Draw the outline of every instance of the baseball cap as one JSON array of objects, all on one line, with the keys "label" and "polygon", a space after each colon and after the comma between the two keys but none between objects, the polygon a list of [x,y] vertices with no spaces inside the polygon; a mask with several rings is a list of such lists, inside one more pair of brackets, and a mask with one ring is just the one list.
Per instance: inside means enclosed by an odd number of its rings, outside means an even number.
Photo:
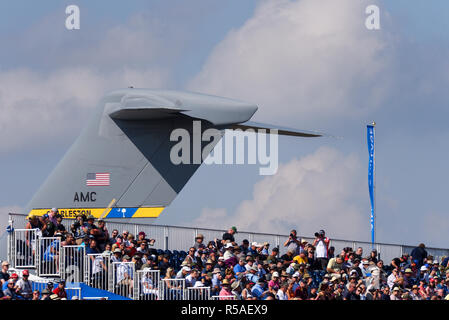
[{"label": "baseball cap", "polygon": [[412,270],[410,268],[406,268],[405,271],[405,273],[412,273]]},{"label": "baseball cap", "polygon": [[56,212],[58,211],[58,208],[52,208],[51,211]]},{"label": "baseball cap", "polygon": [[18,274],[14,273],[11,275],[11,278],[15,278],[13,279],[18,278]]},{"label": "baseball cap", "polygon": [[234,226],[232,226],[231,228],[236,234],[237,232],[237,228]]},{"label": "baseball cap", "polygon": [[274,273],[273,271],[272,277],[279,277],[279,274],[276,270]]},{"label": "baseball cap", "polygon": [[23,269],[22,275],[29,275],[29,272],[26,268],[24,271]]},{"label": "baseball cap", "polygon": [[191,268],[187,266],[186,266],[181,269],[188,272],[192,271],[191,270]]},{"label": "baseball cap", "polygon": [[422,271],[427,271],[428,270],[426,266],[423,266],[419,269]]}]

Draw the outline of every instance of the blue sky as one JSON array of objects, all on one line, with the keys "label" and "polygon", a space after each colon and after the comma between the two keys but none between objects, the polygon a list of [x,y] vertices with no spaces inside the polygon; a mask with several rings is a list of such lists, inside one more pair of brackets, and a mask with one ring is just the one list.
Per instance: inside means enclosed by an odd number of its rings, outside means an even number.
[{"label": "blue sky", "polygon": [[[271,179],[259,176],[256,166],[202,166],[169,208],[164,211],[158,223],[212,225],[211,216],[221,223],[248,226],[256,214],[266,223],[253,226],[259,231],[270,231],[269,222],[279,223],[279,232],[284,232],[288,222],[302,234],[311,234],[323,226],[331,236],[369,240],[369,202],[367,186],[367,154],[365,125],[374,119],[377,123],[377,188],[378,240],[385,242],[427,243],[436,246],[446,246],[441,235],[447,232],[446,183],[449,173],[446,167],[448,127],[448,44],[449,4],[442,0],[432,0],[432,6],[418,0],[374,1],[345,1],[337,8],[328,0],[316,5],[310,0],[251,1],[163,0],[157,1],[46,1],[32,4],[28,1],[1,1],[0,6],[0,108],[2,115],[0,144],[2,185],[0,195],[0,209],[23,208],[79,133],[89,115],[89,109],[104,91],[130,85],[193,90],[247,100],[260,106],[254,119],[303,129],[320,130],[342,137],[310,140],[285,137],[280,138],[280,161],[283,165],[281,174]],[[260,209],[257,193],[275,183],[293,192],[311,192],[312,196],[298,200],[270,194],[270,203]],[[364,6],[377,3],[381,11],[381,31],[364,30]],[[76,3],[81,9],[81,30],[68,31],[64,28],[65,6]],[[284,185],[280,178],[289,170],[292,176],[304,177],[304,183]],[[322,164],[316,172],[308,171],[308,160]],[[334,210],[338,212],[340,224],[333,223]],[[67,80],[73,74],[80,80],[73,83]],[[335,170],[340,170],[345,176],[334,176]],[[339,163],[328,164],[324,156]]]}]

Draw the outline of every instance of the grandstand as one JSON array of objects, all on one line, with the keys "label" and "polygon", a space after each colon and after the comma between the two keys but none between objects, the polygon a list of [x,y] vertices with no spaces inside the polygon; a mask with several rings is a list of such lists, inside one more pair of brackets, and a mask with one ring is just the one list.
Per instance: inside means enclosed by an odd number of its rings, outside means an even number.
[{"label": "grandstand", "polygon": [[[297,280],[306,281],[308,286],[323,291],[322,283],[331,280],[337,285],[349,284],[350,269],[346,269],[338,274],[329,274],[329,270],[321,270],[308,264],[302,268],[299,262],[296,267],[287,261],[287,248],[283,245],[287,235],[240,231],[234,234],[235,242],[232,246],[224,242],[213,250],[195,251],[196,262],[187,265],[189,250],[195,243],[195,239],[199,234],[206,240],[205,244],[216,239],[221,240],[226,230],[197,228],[161,225],[111,222],[105,221],[110,234],[115,228],[121,236],[125,230],[136,236],[142,232],[155,241],[153,246],[148,247],[148,253],[143,255],[125,245],[120,258],[114,258],[114,251],[102,250],[93,253],[89,248],[91,241],[81,244],[66,244],[57,236],[42,237],[36,229],[25,229],[27,221],[25,215],[17,214],[9,214],[9,224],[8,241],[2,241],[2,245],[7,244],[7,248],[2,248],[2,259],[10,262],[11,268],[10,273],[21,273],[25,268],[33,274],[34,287],[41,291],[48,282],[66,281],[70,296],[79,299],[121,299],[144,300],[205,300],[242,298],[242,293],[247,282],[251,282],[253,286],[258,285],[258,279],[264,278],[268,284],[265,293],[267,297],[277,297],[276,292],[281,292],[281,285],[294,282],[296,273],[300,273]],[[386,286],[387,278],[393,273],[389,262],[412,252],[415,246],[375,243],[376,254],[374,260],[370,261],[372,269],[368,276],[364,274],[361,278],[366,291],[374,288],[380,291],[382,287],[382,280],[374,286],[372,280],[377,261],[381,259],[385,262],[383,269]],[[371,243],[356,241],[330,239],[329,247],[334,247],[336,256],[341,252],[345,252],[344,263],[352,263],[351,256],[360,247],[366,254],[373,250]],[[433,248],[426,248],[427,255],[441,267],[443,261],[449,254],[449,249]],[[236,253],[230,253],[235,259],[226,259],[226,263],[222,268],[218,263],[219,258],[209,263],[210,259],[221,257],[226,258],[228,246],[235,248]],[[249,249],[253,254],[249,256],[237,252],[244,239],[257,248]],[[274,247],[278,247],[277,263],[268,263],[267,256]],[[414,283],[418,284],[420,275],[414,266],[410,265],[413,269]],[[149,268],[142,268],[142,259],[154,261]],[[237,274],[241,258],[244,264],[244,276]],[[62,220],[65,229],[69,231],[73,220]],[[200,276],[194,279],[188,274],[197,267]],[[315,238],[307,237],[297,237],[311,245]],[[251,272],[252,259],[262,267]],[[189,270],[184,276],[176,277],[185,267]],[[406,274],[409,265],[404,265],[402,272],[407,280]],[[264,243],[268,243],[265,254],[260,251]],[[402,292],[409,294],[412,288],[403,287]],[[227,292],[226,278],[232,286]],[[217,280],[217,265],[222,278]],[[209,270],[205,269],[207,264],[214,264]],[[115,250],[120,250],[120,245],[115,244]],[[445,281],[444,273],[438,276]]]}]

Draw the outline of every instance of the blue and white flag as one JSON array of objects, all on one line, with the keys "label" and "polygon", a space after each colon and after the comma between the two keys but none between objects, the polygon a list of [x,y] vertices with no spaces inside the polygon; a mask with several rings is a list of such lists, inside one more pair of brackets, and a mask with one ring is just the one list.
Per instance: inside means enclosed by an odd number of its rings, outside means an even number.
[{"label": "blue and white flag", "polygon": [[374,129],[374,125],[370,124],[372,125],[367,125],[367,137],[369,156],[368,180],[369,192],[370,196],[371,208],[371,216],[370,220],[371,226],[371,235],[372,243],[374,246],[375,238],[375,224],[374,219],[375,219],[374,184],[375,156],[375,152]]}]

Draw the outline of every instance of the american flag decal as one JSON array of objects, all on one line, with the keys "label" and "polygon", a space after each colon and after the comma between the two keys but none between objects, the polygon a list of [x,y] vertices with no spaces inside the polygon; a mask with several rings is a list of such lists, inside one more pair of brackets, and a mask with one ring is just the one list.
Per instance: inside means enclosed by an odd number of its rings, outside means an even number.
[{"label": "american flag decal", "polygon": [[110,184],[110,173],[88,173],[87,176],[86,181],[86,185],[89,186],[109,186]]}]

